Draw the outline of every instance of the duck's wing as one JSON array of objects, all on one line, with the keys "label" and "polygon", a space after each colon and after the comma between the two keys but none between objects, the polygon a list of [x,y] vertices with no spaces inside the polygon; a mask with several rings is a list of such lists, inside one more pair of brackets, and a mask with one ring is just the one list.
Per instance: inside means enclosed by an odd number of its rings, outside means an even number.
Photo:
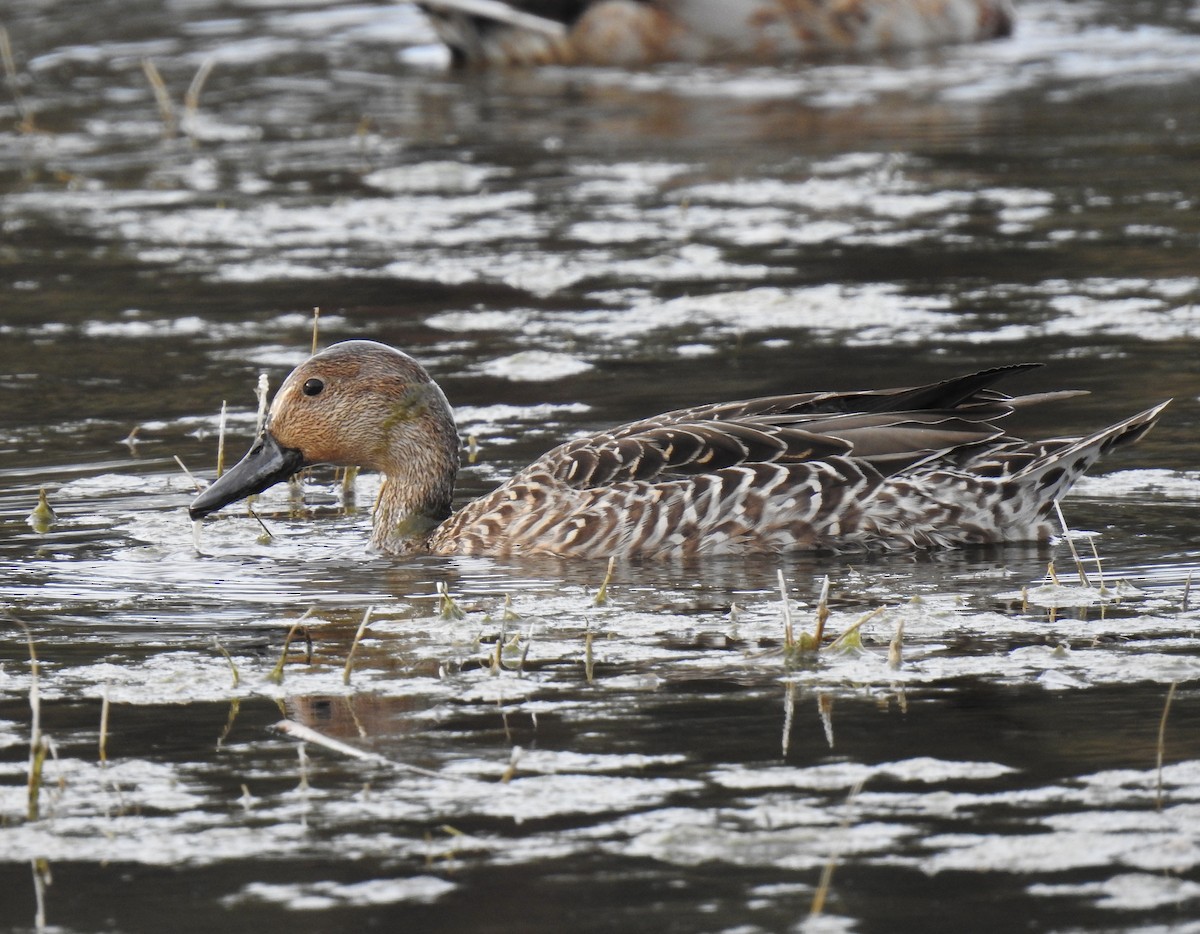
[{"label": "duck's wing", "polygon": [[1011,413],[1015,407],[1059,395],[1053,394],[1015,398],[990,388],[997,380],[1037,365],[1017,365],[987,370],[923,386],[879,391],[809,393],[759,398],[674,411],[566,443],[548,453],[527,470],[576,489],[594,488],[628,481],[654,482],[758,464],[797,464],[845,456],[865,463],[884,476],[963,449],[978,452],[1010,440],[993,422]]}]

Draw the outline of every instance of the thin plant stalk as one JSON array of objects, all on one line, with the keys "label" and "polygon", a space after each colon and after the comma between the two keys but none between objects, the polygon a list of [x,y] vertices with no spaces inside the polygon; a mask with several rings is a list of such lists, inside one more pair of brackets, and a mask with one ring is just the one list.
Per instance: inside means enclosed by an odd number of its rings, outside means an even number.
[{"label": "thin plant stalk", "polygon": [[1161,811],[1163,806],[1163,768],[1165,748],[1165,735],[1169,712],[1177,688],[1178,682],[1172,682],[1170,686],[1165,700],[1158,731],[1156,754],[1157,762],[1156,810]]},{"label": "thin plant stalk", "polygon": [[202,492],[204,488],[197,479],[186,466],[178,455],[173,455],[175,461],[183,472],[194,485],[197,493]]},{"label": "thin plant stalk", "polygon": [[351,677],[354,656],[368,624],[373,613],[373,606],[368,606],[359,625],[351,644],[347,657],[343,672],[343,685],[349,685]]},{"label": "thin plant stalk", "polygon": [[164,126],[164,135],[169,138],[175,136],[177,127],[177,119],[174,106],[165,83],[155,63],[150,58],[142,58],[141,65],[153,92],[162,122]]},{"label": "thin plant stalk", "polygon": [[307,742],[351,758],[392,767],[404,771],[431,777],[444,777],[438,772],[395,761],[376,753],[357,748],[290,719],[284,719],[273,725],[275,729],[300,741],[301,749]]},{"label": "thin plant stalk", "polygon": [[1054,500],[1054,507],[1062,528],[1064,537],[1067,543],[1077,569],[1081,584],[1086,587],[1090,587],[1090,581],[1075,546],[1060,505],[1059,500]]},{"label": "thin plant stalk", "polygon": [[5,27],[0,26],[0,59],[2,59],[5,76],[10,89],[15,107],[20,118],[19,131],[23,133],[31,133],[34,129],[34,121],[33,114],[28,108],[20,91],[19,82],[9,34]]},{"label": "thin plant stalk", "polygon": [[904,631],[904,622],[902,617],[897,622],[896,630],[893,638],[889,644],[888,659],[888,666],[894,670],[898,670],[902,666],[903,662],[902,644]]},{"label": "thin plant stalk", "polygon": [[[828,894],[830,890],[833,874],[841,852],[834,849],[824,867],[816,890],[810,910],[810,918],[816,918],[823,913]],[[857,795],[861,792],[866,780],[865,776],[853,786],[847,796],[845,806],[847,812],[841,824],[841,828],[844,832],[849,826],[852,816],[850,809]]]},{"label": "thin plant stalk", "polygon": [[28,791],[27,820],[34,821],[38,819],[42,764],[47,752],[47,745],[41,729],[39,666],[35,645],[30,630],[23,622],[16,622],[25,633],[29,654],[31,679],[29,693],[29,701],[31,714],[30,737],[30,748],[28,768]]},{"label": "thin plant stalk", "polygon": [[833,640],[827,648],[827,650],[831,650],[839,646],[855,633],[867,622],[873,619],[885,611],[886,606],[881,606],[867,613],[841,633]]},{"label": "thin plant stalk", "polygon": [[777,577],[782,608],[784,627],[784,637],[785,649],[790,651],[795,645],[794,630],[787,587],[784,574],[782,569],[777,569]]},{"label": "thin plant stalk", "polygon": [[213,641],[214,645],[224,658],[230,667],[232,682],[232,689],[238,688],[240,680],[240,675],[231,655],[225,648],[215,635]]},{"label": "thin plant stalk", "polygon": [[789,681],[785,683],[784,706],[784,713],[781,744],[781,758],[786,759],[789,751],[791,734],[794,720],[795,704],[795,681]]},{"label": "thin plant stalk", "polygon": [[601,585],[596,594],[594,601],[594,606],[602,606],[606,604],[608,599],[608,589],[611,582],[614,571],[615,563],[615,556],[610,556],[607,566],[606,573]]},{"label": "thin plant stalk", "polygon": [[188,135],[194,139],[195,121],[199,106],[199,100],[203,88],[216,63],[215,58],[210,57],[201,64],[194,76],[184,98],[184,108],[183,125]]},{"label": "thin plant stalk", "polygon": [[313,314],[312,336],[311,353],[313,356],[317,353],[319,338],[319,323],[320,311],[319,307],[313,307]]},{"label": "thin plant stalk", "polygon": [[110,700],[108,686],[107,684],[103,688],[100,721],[100,730],[98,748],[98,755],[100,763],[107,764],[107,745],[110,705]]},{"label": "thin plant stalk", "polygon": [[278,661],[275,667],[269,675],[269,679],[276,684],[281,684],[283,680],[283,672],[290,644],[302,623],[313,615],[315,611],[311,606],[305,613],[292,624],[286,638]]},{"label": "thin plant stalk", "polygon": [[255,392],[257,401],[257,414],[255,434],[256,438],[262,431],[265,423],[267,410],[267,400],[269,388],[269,380],[265,372],[259,374]]},{"label": "thin plant stalk", "polygon": [[224,474],[226,446],[225,442],[227,421],[227,402],[223,400],[219,417],[218,434],[218,446],[217,455],[216,474],[218,478]]},{"label": "thin plant stalk", "polygon": [[[830,585],[830,580],[827,574],[823,580],[818,603],[813,643],[815,649],[820,650],[825,625],[830,615],[828,604]],[[866,620],[860,620],[859,625]]]}]

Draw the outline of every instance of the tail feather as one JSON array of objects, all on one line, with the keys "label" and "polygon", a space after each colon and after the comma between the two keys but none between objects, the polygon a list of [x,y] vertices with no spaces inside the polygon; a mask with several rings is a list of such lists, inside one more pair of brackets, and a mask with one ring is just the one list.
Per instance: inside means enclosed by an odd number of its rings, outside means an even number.
[{"label": "tail feather", "polygon": [[1034,488],[1043,513],[1049,510],[1091,466],[1114,449],[1138,441],[1152,428],[1171,399],[1092,434],[1059,446],[1033,461],[1013,475],[1012,481],[1027,489]]}]

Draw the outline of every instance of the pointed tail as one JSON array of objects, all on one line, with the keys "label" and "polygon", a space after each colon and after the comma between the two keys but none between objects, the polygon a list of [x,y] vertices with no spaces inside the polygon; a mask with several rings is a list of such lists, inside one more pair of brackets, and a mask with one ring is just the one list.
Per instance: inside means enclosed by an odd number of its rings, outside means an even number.
[{"label": "pointed tail", "polygon": [[1051,449],[1015,474],[1012,480],[1024,487],[1035,489],[1043,513],[1051,508],[1053,502],[1061,498],[1081,476],[1102,457],[1116,448],[1136,442],[1152,428],[1171,399],[1090,435],[1057,445],[1050,441]]}]

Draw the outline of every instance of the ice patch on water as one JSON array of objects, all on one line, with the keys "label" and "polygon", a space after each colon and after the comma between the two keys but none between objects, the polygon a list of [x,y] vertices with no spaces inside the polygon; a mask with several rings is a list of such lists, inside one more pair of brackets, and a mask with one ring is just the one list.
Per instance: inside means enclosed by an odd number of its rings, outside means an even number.
[{"label": "ice patch on water", "polygon": [[478,367],[479,371],[485,375],[517,381],[546,381],[562,379],[584,372],[592,368],[591,364],[573,355],[548,351],[529,350],[485,362]]},{"label": "ice patch on water", "polygon": [[462,163],[447,160],[422,162],[417,164],[380,169],[363,176],[362,181],[367,186],[391,193],[428,192],[473,192],[479,190],[484,183],[492,178],[512,174],[511,170],[498,167]]},{"label": "ice patch on water", "polygon": [[295,911],[308,911],[350,907],[366,907],[411,902],[426,904],[434,902],[457,887],[455,883],[433,876],[416,876],[407,878],[378,879],[354,883],[337,883],[328,881],[288,884],[254,882],[245,885],[238,893],[222,898],[222,904],[232,907],[248,903],[262,903],[276,905]]},{"label": "ice patch on water", "polygon": [[1075,900],[1086,899],[1098,908],[1122,911],[1147,910],[1186,903],[1200,898],[1200,884],[1192,881],[1147,873],[1122,873],[1102,881],[1071,884],[1032,884],[1026,890],[1031,894],[1040,896],[1063,897]]}]

